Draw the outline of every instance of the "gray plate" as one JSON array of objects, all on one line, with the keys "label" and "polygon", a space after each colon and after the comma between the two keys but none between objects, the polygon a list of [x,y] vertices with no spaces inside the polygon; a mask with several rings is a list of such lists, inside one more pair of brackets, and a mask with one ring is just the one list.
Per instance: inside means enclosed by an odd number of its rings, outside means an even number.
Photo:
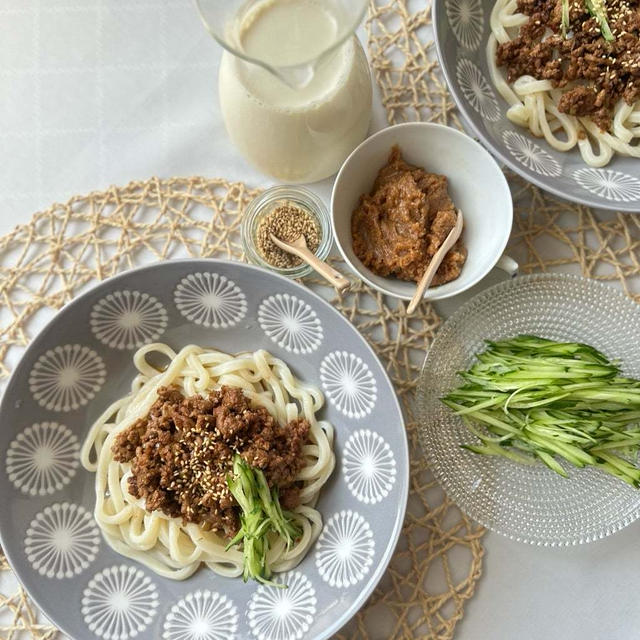
[{"label": "gray plate", "polygon": [[486,46],[490,33],[489,18],[495,0],[433,0],[433,22],[438,56],[447,84],[456,103],[477,136],[493,154],[513,170],[530,182],[562,198],[590,206],[629,212],[640,212],[640,159],[615,155],[605,168],[592,168],[585,164],[577,148],[567,152],[560,152],[552,148],[547,142],[532,135],[529,130],[511,123],[505,115],[508,105],[495,88],[491,80],[486,59]]},{"label": "gray plate", "polygon": [[[31,344],[12,376],[0,407],[0,474],[1,543],[21,582],[51,621],[73,638],[151,638],[216,640],[238,638],[328,638],[360,608],[381,577],[395,548],[403,521],[408,491],[408,451],[402,414],[393,388],[377,357],[353,326],[327,303],[306,288],[284,278],[244,264],[211,260],[171,261],[131,271],[107,280],[66,306]],[[178,348],[190,342],[234,352],[263,348],[286,361],[300,379],[321,385],[327,402],[320,415],[335,425],[336,468],[317,503],[325,521],[322,535],[301,564],[282,578],[290,588],[278,589],[218,576],[205,568],[181,583],[162,578],[144,567],[113,552],[101,538],[93,519],[94,477],[78,464],[78,449],[90,425],[110,402],[127,392],[134,373],[132,354],[137,346],[157,340]]]}]

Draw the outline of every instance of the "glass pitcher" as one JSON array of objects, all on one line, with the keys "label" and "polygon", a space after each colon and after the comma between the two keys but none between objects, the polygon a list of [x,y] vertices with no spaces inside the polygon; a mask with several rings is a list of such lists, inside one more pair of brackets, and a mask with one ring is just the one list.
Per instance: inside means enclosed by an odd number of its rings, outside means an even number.
[{"label": "glass pitcher", "polygon": [[354,33],[365,12],[367,0],[196,0],[204,23],[213,36],[224,48],[219,74],[219,98],[225,125],[231,139],[243,155],[262,172],[286,182],[314,182],[334,174],[344,159],[366,136],[370,121],[372,95],[371,78],[366,56]]}]

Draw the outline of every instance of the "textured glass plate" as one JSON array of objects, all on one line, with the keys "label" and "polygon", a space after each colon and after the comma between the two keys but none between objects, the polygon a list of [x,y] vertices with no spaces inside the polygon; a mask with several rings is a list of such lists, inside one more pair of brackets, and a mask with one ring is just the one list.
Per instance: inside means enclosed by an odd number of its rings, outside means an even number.
[{"label": "textured glass plate", "polygon": [[569,275],[535,275],[517,278],[486,290],[461,307],[441,328],[426,358],[418,389],[421,440],[426,457],[436,477],[450,497],[466,514],[491,530],[519,541],[548,546],[570,545],[591,542],[616,532],[640,516],[640,491],[598,470],[574,468],[567,464],[569,478],[565,479],[540,464],[528,466],[500,458],[477,455],[460,448],[461,444],[477,442],[453,413],[438,399],[461,382],[455,373],[467,368],[484,345],[484,340],[508,338],[522,333],[535,334],[549,339],[586,342],[603,351],[608,357],[619,359],[625,374],[640,378],[640,307],[615,289],[588,279]]}]

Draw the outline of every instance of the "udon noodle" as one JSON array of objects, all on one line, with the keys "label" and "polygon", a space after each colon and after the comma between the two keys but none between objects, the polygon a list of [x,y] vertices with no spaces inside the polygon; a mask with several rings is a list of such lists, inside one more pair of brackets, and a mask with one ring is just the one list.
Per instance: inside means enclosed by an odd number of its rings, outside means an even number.
[{"label": "udon noodle", "polygon": [[[186,396],[205,394],[224,385],[239,387],[254,406],[262,406],[283,425],[297,418],[305,418],[310,424],[309,441],[303,448],[304,464],[297,478],[301,484],[300,505],[292,512],[303,533],[289,550],[283,540],[273,534],[266,561],[272,571],[285,571],[297,565],[319,535],[322,525],[321,514],[314,508],[320,491],[334,468],[335,459],[332,448],[333,428],[330,423],[317,420],[316,413],[323,405],[324,399],[320,389],[297,380],[283,361],[262,350],[235,356],[193,345],[186,346],[177,353],[166,344],[151,344],[141,348],[134,354],[134,363],[138,373],[133,381],[130,393],[112,404],[93,425],[82,447],[81,462],[87,470],[95,472],[95,518],[109,545],[120,554],[141,562],[162,576],[178,580],[188,577],[203,563],[218,574],[238,577],[243,571],[243,553],[236,548],[225,551],[227,540],[195,523],[188,523],[157,510],[147,511],[143,500],[138,500],[129,493],[127,481],[131,473],[131,464],[114,461],[112,447],[116,435],[140,418],[146,416],[156,399],[158,387],[174,385]],[[169,363],[162,371],[159,367],[159,360]]]}]

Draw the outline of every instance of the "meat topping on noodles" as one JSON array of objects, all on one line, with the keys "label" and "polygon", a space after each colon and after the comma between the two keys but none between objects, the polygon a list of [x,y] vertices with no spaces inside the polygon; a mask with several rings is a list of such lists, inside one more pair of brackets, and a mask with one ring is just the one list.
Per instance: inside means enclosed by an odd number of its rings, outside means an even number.
[{"label": "meat topping on noodles", "polygon": [[158,398],[147,416],[137,421],[118,435],[112,448],[115,461],[131,463],[131,475],[128,480],[129,491],[135,498],[144,498],[147,511],[159,510],[172,517],[182,517],[184,521],[201,524],[230,538],[238,531],[239,523],[237,504],[229,490],[226,479],[233,467],[234,454],[238,454],[253,468],[262,470],[271,489],[278,488],[281,506],[288,510],[299,505],[299,484],[295,480],[304,464],[302,449],[308,438],[310,423],[304,419],[296,419],[283,426],[263,407],[252,407],[240,388],[224,386],[204,397],[198,395],[186,397],[175,387],[163,387],[158,390]]},{"label": "meat topping on noodles", "polygon": [[[579,117],[587,116],[604,131],[610,130],[614,109],[621,99],[631,106],[640,98],[640,1],[635,0],[518,0],[518,10],[530,18],[521,28],[517,37],[497,46],[496,65],[506,67],[508,81],[513,82],[521,76],[528,75],[540,80],[549,80],[554,88],[565,88],[557,106],[560,112]],[[603,33],[603,17],[608,27]]]}]

